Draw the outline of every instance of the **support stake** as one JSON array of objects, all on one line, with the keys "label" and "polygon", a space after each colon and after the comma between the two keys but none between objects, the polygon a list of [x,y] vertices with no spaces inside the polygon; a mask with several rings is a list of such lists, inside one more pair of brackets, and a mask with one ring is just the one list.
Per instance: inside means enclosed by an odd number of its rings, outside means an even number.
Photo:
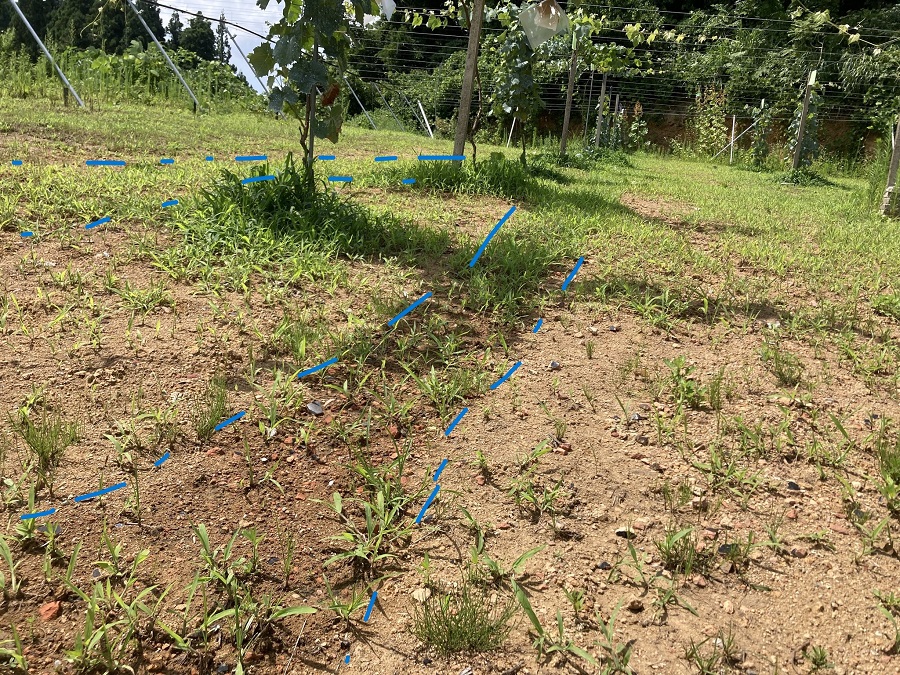
[{"label": "support stake", "polygon": [[[417,103],[421,111],[422,117],[426,123],[427,129],[429,134],[432,139],[434,138],[432,130],[424,109],[422,105],[420,100],[417,100]],[[461,152],[459,153],[453,153],[456,154],[462,154]],[[464,145],[463,148],[464,151]]]},{"label": "support stake", "polygon": [[900,119],[899,117],[893,137],[893,147],[886,187],[881,208],[882,215],[896,215],[900,209],[898,205],[900,202],[895,194],[898,171],[898,167],[900,167]]},{"label": "support stake", "polygon": [[603,110],[605,103],[605,96],[607,80],[607,75],[605,72],[603,76],[599,101],[596,128],[594,140],[594,147],[599,147],[601,132],[603,114]]},{"label": "support stake", "polygon": [[798,169],[800,164],[803,144],[811,94],[812,86],[815,83],[817,71],[813,70],[808,78],[806,86],[801,116],[798,131],[797,143],[795,148],[792,166],[794,170]]}]

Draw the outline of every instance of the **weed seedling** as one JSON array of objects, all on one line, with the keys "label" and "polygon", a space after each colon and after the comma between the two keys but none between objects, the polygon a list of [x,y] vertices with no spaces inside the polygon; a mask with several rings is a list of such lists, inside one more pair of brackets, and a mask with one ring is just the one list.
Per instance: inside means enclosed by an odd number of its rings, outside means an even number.
[{"label": "weed seedling", "polygon": [[227,390],[224,376],[218,375],[212,378],[198,405],[194,417],[194,427],[199,439],[204,441],[210,439],[216,427],[225,416],[227,401]]}]

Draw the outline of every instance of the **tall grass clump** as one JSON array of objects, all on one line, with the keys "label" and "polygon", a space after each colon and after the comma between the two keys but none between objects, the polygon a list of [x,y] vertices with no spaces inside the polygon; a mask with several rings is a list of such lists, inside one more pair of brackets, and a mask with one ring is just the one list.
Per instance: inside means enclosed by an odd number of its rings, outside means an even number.
[{"label": "tall grass clump", "polygon": [[423,189],[449,193],[493,196],[512,200],[533,201],[541,194],[541,187],[533,172],[519,162],[506,159],[502,153],[491,153],[489,159],[476,162],[424,161],[392,166],[381,175],[385,185],[395,185],[405,178],[415,178],[417,189]]},{"label": "tall grass clump", "polygon": [[462,584],[452,592],[431,594],[420,604],[412,607],[412,633],[424,644],[445,655],[460,652],[470,652],[489,651],[500,647],[506,639],[511,629],[510,622],[515,612],[515,601],[510,597],[507,602],[492,606],[488,594],[471,580],[464,578]]}]

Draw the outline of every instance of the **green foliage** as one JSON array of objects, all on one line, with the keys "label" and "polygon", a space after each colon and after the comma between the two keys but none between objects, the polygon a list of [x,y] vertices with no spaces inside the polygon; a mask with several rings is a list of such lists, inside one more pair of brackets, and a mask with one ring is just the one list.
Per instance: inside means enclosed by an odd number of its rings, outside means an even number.
[{"label": "green foliage", "polygon": [[643,116],[643,108],[639,101],[634,107],[632,119],[628,132],[626,148],[632,152],[640,150],[647,150],[650,144],[647,138],[648,134],[648,130],[646,121]]},{"label": "green foliage", "polygon": [[757,169],[762,169],[765,165],[770,153],[769,136],[772,131],[773,115],[771,107],[754,107],[749,109],[749,113],[755,120],[756,124],[752,132],[751,147],[751,159],[753,167]]},{"label": "green foliage", "polygon": [[[270,109],[276,112],[286,109],[300,124],[300,143],[304,150],[307,180],[312,180],[312,138],[328,139],[336,144],[340,133],[344,112],[339,94],[350,48],[348,32],[351,16],[341,0],[285,0],[281,19],[269,29],[270,42],[264,42],[250,53],[249,60],[257,75],[268,78],[270,89]],[[365,14],[378,15],[380,10],[374,0],[351,0],[352,18],[363,25]],[[258,0],[258,5],[264,9],[269,5],[269,0]],[[275,86],[276,77],[282,78],[284,85]]]},{"label": "green foliage", "polygon": [[714,86],[706,86],[698,91],[687,130],[688,142],[688,152],[704,156],[711,156],[720,151],[728,142],[728,129],[725,121],[726,107],[726,97],[724,89]]}]

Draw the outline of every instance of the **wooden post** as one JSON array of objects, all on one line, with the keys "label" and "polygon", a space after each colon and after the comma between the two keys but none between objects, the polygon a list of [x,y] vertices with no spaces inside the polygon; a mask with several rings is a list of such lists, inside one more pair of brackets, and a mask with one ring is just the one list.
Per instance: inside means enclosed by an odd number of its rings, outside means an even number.
[{"label": "wooden post", "polygon": [[464,155],[466,141],[468,136],[470,111],[472,100],[480,37],[484,13],[484,0],[474,0],[472,11],[469,23],[469,38],[461,91],[457,123],[455,133],[453,155]]},{"label": "wooden post", "polygon": [[733,115],[732,123],[731,138],[730,144],[731,148],[729,164],[731,165],[733,163],[734,151],[735,133],[736,127],[736,115]]},{"label": "wooden post", "polygon": [[566,102],[560,147],[560,153],[561,157],[565,157],[566,153],[567,139],[570,121],[576,75],[577,59],[577,52],[574,34],[573,36],[573,47],[571,57],[568,82]]},{"label": "wooden post", "polygon": [[807,82],[801,116],[798,131],[798,135],[793,159],[792,168],[797,171],[801,160],[803,143],[811,93],[811,88],[815,81],[817,72],[813,69]]},{"label": "wooden post", "polygon": [[898,171],[898,167],[900,167],[900,116],[898,120],[893,138],[893,147],[886,186],[881,209],[881,215],[896,215],[900,206],[900,201],[894,194],[896,186]]},{"label": "wooden post", "polygon": [[595,130],[594,144],[595,148],[599,146],[601,132],[603,112],[603,108],[605,104],[605,97],[607,78],[607,74],[604,72],[602,81],[597,118],[596,131]]},{"label": "wooden post", "polygon": [[516,120],[515,115],[512,122],[508,140],[507,145],[506,147],[509,148],[511,143],[511,139],[513,134],[514,129]]},{"label": "wooden post", "polygon": [[618,148],[619,142],[621,140],[620,135],[620,131],[621,131],[618,127],[619,103],[619,93],[617,93],[615,100],[615,105],[612,118],[613,122],[613,130],[620,136],[616,138],[616,143],[614,149]]}]

